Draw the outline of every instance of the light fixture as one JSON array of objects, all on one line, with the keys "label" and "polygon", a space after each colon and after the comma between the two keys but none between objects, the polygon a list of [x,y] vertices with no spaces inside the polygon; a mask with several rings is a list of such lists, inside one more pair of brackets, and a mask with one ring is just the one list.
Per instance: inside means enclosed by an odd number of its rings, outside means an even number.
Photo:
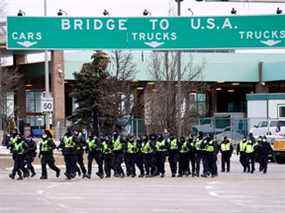
[{"label": "light fixture", "polygon": [[23,86],[25,87],[32,87],[32,84],[28,83]]},{"label": "light fixture", "polygon": [[104,8],[103,15],[105,16],[109,16],[109,12],[105,9]]},{"label": "light fixture", "polygon": [[143,12],[143,16],[147,16],[151,15],[150,10],[149,12],[146,8]]},{"label": "light fixture", "polygon": [[277,15],[282,14],[283,11],[278,7],[276,11],[276,13]]},{"label": "light fixture", "polygon": [[236,15],[237,14],[237,10],[234,8],[232,8],[231,13],[232,15]]},{"label": "light fixture", "polygon": [[22,10],[19,10],[17,14],[17,16],[24,16],[25,14],[26,13]]},{"label": "light fixture", "polygon": [[152,81],[151,81],[146,84],[150,85],[154,85],[156,83]]},{"label": "light fixture", "polygon": [[188,8],[188,10],[191,14],[193,17],[194,13],[191,8]]},{"label": "light fixture", "polygon": [[137,87],[137,90],[144,90],[144,87]]},{"label": "light fixture", "polygon": [[239,86],[241,84],[237,82],[236,82],[231,84],[234,86]]},{"label": "light fixture", "polygon": [[229,89],[228,92],[233,93],[235,91],[233,89]]},{"label": "light fixture", "polygon": [[220,88],[216,88],[216,91],[221,91],[223,89],[219,87]]},{"label": "light fixture", "polygon": [[220,80],[218,81],[216,82],[218,83],[224,83],[225,81]]},{"label": "light fixture", "polygon": [[57,13],[58,17],[59,16],[67,15],[67,12],[63,11],[65,10],[59,9]]}]

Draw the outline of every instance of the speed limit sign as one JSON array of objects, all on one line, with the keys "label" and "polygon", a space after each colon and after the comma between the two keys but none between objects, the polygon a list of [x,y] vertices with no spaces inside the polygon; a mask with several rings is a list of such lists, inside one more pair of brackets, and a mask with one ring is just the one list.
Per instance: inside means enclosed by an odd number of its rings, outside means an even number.
[{"label": "speed limit sign", "polygon": [[52,112],[53,110],[53,98],[49,97],[42,97],[41,102],[41,112]]}]

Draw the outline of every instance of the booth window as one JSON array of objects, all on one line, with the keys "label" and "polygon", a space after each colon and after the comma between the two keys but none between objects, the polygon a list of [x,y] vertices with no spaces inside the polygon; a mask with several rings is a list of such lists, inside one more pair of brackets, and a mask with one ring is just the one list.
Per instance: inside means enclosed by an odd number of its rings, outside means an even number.
[{"label": "booth window", "polygon": [[285,105],[282,105],[278,106],[278,117],[281,118],[285,118]]}]

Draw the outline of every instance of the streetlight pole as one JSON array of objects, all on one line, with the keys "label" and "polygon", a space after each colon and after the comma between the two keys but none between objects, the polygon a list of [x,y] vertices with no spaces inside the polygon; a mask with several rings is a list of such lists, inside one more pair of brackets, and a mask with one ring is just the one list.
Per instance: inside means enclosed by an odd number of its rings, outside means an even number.
[{"label": "streetlight pole", "polygon": [[[181,67],[181,52],[179,49],[177,52],[177,71],[178,83],[177,88],[178,86],[177,97],[177,103],[178,108],[177,119],[177,123],[178,127],[177,131],[178,137],[180,137],[182,133],[182,129],[181,114],[182,95],[182,86],[181,82],[182,78]],[[184,0],[175,0],[177,3],[177,16],[181,16],[181,2]]]},{"label": "streetlight pole", "polygon": [[[49,66],[48,55],[48,51],[46,48],[44,52],[45,66],[45,97],[50,97],[49,78]],[[46,114],[45,124],[46,128],[49,128],[49,113]],[[44,0],[44,16],[47,16],[47,0]]]}]

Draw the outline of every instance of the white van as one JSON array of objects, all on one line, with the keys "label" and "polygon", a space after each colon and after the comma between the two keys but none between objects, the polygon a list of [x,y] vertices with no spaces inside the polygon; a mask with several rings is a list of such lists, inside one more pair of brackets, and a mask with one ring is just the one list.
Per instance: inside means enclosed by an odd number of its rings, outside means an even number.
[{"label": "white van", "polygon": [[256,138],[260,136],[285,136],[285,120],[262,120],[256,125],[254,125],[254,126],[250,131],[253,135]]}]

